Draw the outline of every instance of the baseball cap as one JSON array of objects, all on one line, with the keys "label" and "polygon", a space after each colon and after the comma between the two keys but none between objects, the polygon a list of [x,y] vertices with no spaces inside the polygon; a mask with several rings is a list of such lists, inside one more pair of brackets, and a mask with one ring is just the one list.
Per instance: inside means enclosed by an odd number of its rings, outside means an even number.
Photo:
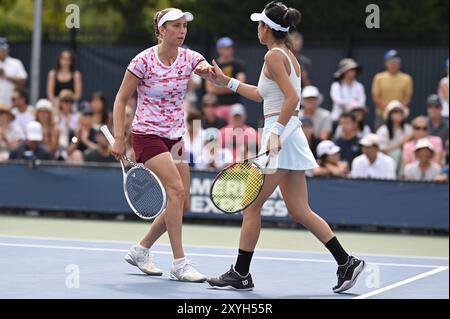
[{"label": "baseball cap", "polygon": [[4,37],[0,37],[0,48],[8,49],[9,47],[9,45],[6,38]]},{"label": "baseball cap", "polygon": [[427,101],[427,106],[434,105],[441,107],[442,107],[441,101],[439,96],[436,94],[432,94],[428,96]]},{"label": "baseball cap", "polygon": [[43,140],[43,137],[42,126],[39,122],[35,121],[30,121],[26,126],[26,134],[27,140],[32,141],[37,141],[39,142]]},{"label": "baseball cap", "polygon": [[393,58],[399,58],[400,56],[398,52],[399,51],[392,49],[394,50],[390,50],[385,53],[384,58],[385,61],[389,60]]},{"label": "baseball cap", "polygon": [[385,119],[387,119],[390,113],[395,110],[399,110],[403,112],[404,116],[404,118],[408,118],[408,117],[410,113],[409,108],[405,107],[401,102],[397,100],[392,100],[394,101],[389,102],[383,115]]},{"label": "baseball cap", "polygon": [[216,43],[216,47],[219,48],[233,46],[234,43],[232,39],[228,37],[224,37],[219,39],[218,39]]},{"label": "baseball cap", "polygon": [[246,111],[244,106],[242,104],[238,103],[232,105],[231,110],[230,112],[231,116],[239,115],[244,116],[246,115]]},{"label": "baseball cap", "polygon": [[319,143],[316,150],[317,155],[319,158],[325,155],[332,155],[337,153],[340,152],[341,148],[339,146],[335,145],[335,143],[329,140],[326,140]]},{"label": "baseball cap", "polygon": [[36,110],[47,110],[51,111],[52,109],[52,104],[50,100],[46,99],[40,99],[36,104]]},{"label": "baseball cap", "polygon": [[363,146],[369,147],[374,146],[378,146],[379,144],[379,139],[377,135],[372,133],[368,134],[364,137],[364,138],[360,140],[359,144]]},{"label": "baseball cap", "polygon": [[415,150],[416,151],[425,148],[427,148],[433,152],[435,151],[434,147],[428,138],[421,138],[423,139],[419,139],[416,143],[414,151]]},{"label": "baseball cap", "polygon": [[158,27],[162,26],[165,22],[177,20],[184,16],[188,22],[192,21],[194,18],[194,16],[189,12],[184,12],[179,9],[172,9],[169,11],[160,19],[158,23]]}]

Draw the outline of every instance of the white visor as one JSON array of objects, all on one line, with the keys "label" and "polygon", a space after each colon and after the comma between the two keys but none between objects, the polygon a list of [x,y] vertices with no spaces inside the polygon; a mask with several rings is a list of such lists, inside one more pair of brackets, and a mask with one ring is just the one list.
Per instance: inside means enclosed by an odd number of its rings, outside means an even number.
[{"label": "white visor", "polygon": [[290,28],[291,27],[284,27],[276,23],[266,16],[265,11],[264,11],[260,13],[253,13],[250,18],[252,19],[250,20],[257,22],[262,21],[272,29],[278,31],[284,32],[288,32]]},{"label": "white visor", "polygon": [[188,22],[192,21],[194,19],[193,15],[189,12],[184,12],[178,9],[173,9],[168,12],[160,19],[158,23],[158,27],[161,27],[165,22],[170,21],[178,20],[184,16]]}]

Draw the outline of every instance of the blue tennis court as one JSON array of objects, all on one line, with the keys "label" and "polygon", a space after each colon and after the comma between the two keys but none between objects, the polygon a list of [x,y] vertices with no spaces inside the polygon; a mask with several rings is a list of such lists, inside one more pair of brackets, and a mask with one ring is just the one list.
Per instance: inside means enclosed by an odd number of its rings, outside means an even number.
[{"label": "blue tennis court", "polygon": [[[126,263],[122,258],[132,243],[126,242],[61,239],[36,237],[0,236],[0,253],[4,258],[0,259],[0,298],[97,298],[200,299],[287,299],[330,298],[351,299],[384,298],[388,299],[423,298],[438,299],[449,298],[449,265],[448,258],[413,257],[382,255],[358,255],[367,261],[368,265],[353,288],[347,293],[338,295],[332,292],[331,288],[335,283],[335,264],[328,253],[279,250],[257,250],[252,265],[252,273],[255,283],[255,290],[250,292],[240,292],[233,290],[212,290],[207,283],[200,284],[176,282],[168,279],[172,257],[169,245],[156,245],[153,250],[158,266],[165,271],[163,277],[153,277],[142,274],[138,269]],[[197,264],[198,269],[209,276],[216,276],[224,272],[235,260],[235,248],[206,246],[186,246],[187,256]]]}]

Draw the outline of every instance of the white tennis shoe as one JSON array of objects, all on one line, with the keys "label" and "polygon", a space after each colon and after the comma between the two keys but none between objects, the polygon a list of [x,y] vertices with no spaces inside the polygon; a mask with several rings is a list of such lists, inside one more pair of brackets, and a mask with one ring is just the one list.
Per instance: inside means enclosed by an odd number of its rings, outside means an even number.
[{"label": "white tennis shoe", "polygon": [[206,281],[207,277],[196,270],[193,266],[190,261],[186,260],[184,262],[179,265],[174,264],[171,271],[169,275],[170,280],[175,280],[189,282],[202,282]]},{"label": "white tennis shoe", "polygon": [[142,248],[137,245],[133,245],[128,253],[124,257],[125,261],[132,265],[137,267],[146,274],[154,276],[160,276],[164,273],[158,268],[157,268],[153,261],[153,256],[149,253],[149,249]]}]

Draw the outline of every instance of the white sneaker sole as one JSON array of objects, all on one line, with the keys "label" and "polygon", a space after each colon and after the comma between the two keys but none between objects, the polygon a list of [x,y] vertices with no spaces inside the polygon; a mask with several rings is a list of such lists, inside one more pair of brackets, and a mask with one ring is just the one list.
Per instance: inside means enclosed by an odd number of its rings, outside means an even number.
[{"label": "white sneaker sole", "polygon": [[334,290],[335,293],[340,293],[350,289],[351,288],[355,285],[358,277],[362,272],[365,267],[366,263],[363,261],[355,270],[351,279],[347,281],[344,282],[342,286],[338,289]]},{"label": "white sneaker sole", "polygon": [[239,289],[232,286],[227,286],[223,287],[215,286],[210,285],[210,289],[222,290],[226,290],[241,291],[253,291],[254,289],[254,287],[251,288]]},{"label": "white sneaker sole", "polygon": [[150,272],[144,269],[139,267],[135,261],[134,261],[132,256],[130,254],[126,254],[128,255],[125,255],[124,260],[128,262],[131,265],[136,267],[142,271],[144,273],[151,276],[162,276],[163,272]]},{"label": "white sneaker sole", "polygon": [[202,283],[206,281],[207,279],[207,278],[195,280],[190,280],[180,279],[171,273],[169,275],[169,279],[174,281],[187,282],[198,283]]}]

